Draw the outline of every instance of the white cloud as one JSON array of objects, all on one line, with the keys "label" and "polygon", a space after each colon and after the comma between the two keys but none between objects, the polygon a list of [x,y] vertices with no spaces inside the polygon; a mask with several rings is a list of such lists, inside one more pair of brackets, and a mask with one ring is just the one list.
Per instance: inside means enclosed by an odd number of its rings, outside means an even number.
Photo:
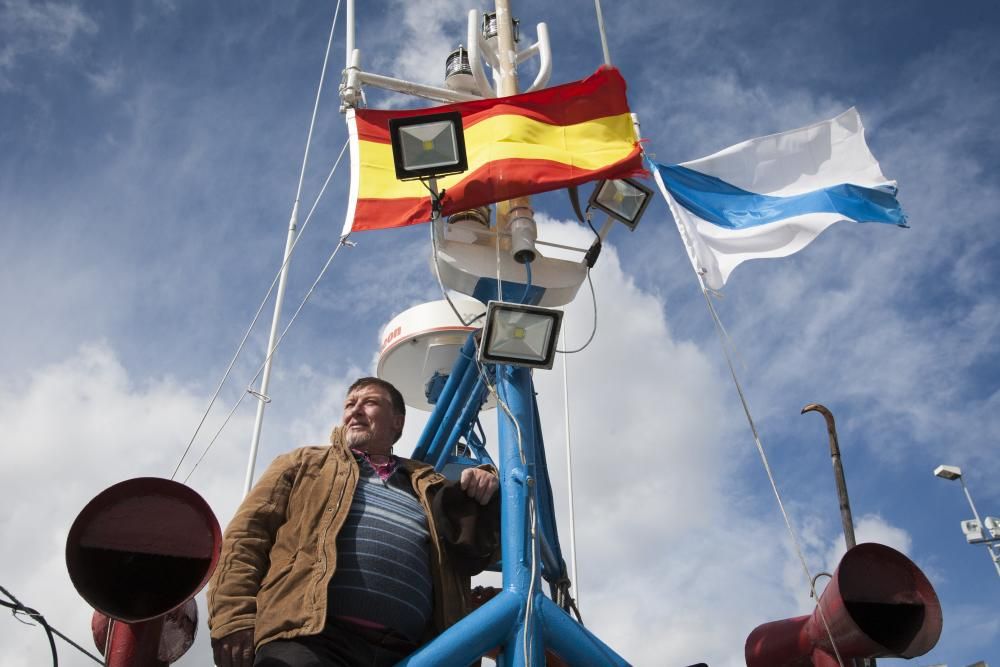
[{"label": "white cloud", "polygon": [[[18,538],[4,540],[0,550],[4,585],[26,605],[38,609],[50,623],[88,649],[93,647],[89,635],[90,610],[77,594],[69,579],[64,559],[65,542],[69,527],[83,506],[103,489],[125,479],[142,476],[169,476],[202,411],[204,398],[169,378],[136,380],[122,367],[107,344],[90,344],[62,362],[38,369],[16,390],[8,386],[0,393],[0,423],[4,424],[5,454],[0,483],[16,508],[0,519],[2,534]],[[41,630],[7,622],[0,626],[4,649],[0,662],[5,667],[17,667],[49,663],[49,648]],[[211,473],[194,479],[193,486],[218,508],[238,471],[206,464]],[[60,641],[58,647],[63,664],[85,664],[88,660]],[[243,443],[225,437],[217,444],[219,460],[232,456]],[[233,426],[233,432],[246,428],[246,420],[241,418]]]},{"label": "white cloud", "polygon": [[117,91],[123,82],[124,70],[120,62],[109,67],[87,73],[86,76],[98,93],[106,95]]},{"label": "white cloud", "polygon": [[97,24],[76,3],[44,2],[33,2],[29,0],[4,0],[0,5],[0,34],[3,38],[3,46],[0,50],[0,89],[11,85],[8,76],[23,57],[39,53],[64,57],[77,36],[93,34],[99,30]]}]

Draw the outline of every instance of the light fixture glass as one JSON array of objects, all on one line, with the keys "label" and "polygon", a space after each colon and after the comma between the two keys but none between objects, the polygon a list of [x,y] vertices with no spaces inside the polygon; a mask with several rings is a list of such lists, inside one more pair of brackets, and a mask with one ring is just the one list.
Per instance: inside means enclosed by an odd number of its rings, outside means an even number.
[{"label": "light fixture glass", "polygon": [[519,304],[491,301],[487,307],[486,320],[479,348],[480,362],[505,364],[550,369],[554,362],[556,347],[562,316],[561,310]]},{"label": "light fixture glass", "polygon": [[[497,23],[497,16],[496,12],[485,12],[483,16],[483,22],[481,30],[484,39],[490,39],[497,36],[498,32]],[[514,43],[519,42],[519,19],[513,17],[512,22],[512,30]]]},{"label": "light fixture glass", "polygon": [[472,76],[472,71],[468,51],[461,45],[449,55],[446,60],[445,75],[446,80],[452,76],[461,75],[465,75]]},{"label": "light fixture glass", "polygon": [[462,120],[460,112],[441,113],[389,119],[389,128],[397,179],[406,180],[465,172],[467,167]]},{"label": "light fixture glass", "polygon": [[630,230],[634,230],[645,210],[652,196],[652,190],[632,179],[600,180],[589,201],[590,206],[604,211],[614,218],[624,223]]}]

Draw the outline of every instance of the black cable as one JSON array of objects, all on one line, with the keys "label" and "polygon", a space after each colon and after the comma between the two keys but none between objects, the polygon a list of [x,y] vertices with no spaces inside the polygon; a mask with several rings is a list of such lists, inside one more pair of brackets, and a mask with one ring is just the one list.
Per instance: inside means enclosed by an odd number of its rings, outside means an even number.
[{"label": "black cable", "polygon": [[0,590],[13,601],[14,605],[0,600],[0,605],[11,609],[16,618],[18,612],[24,613],[38,621],[45,631],[48,639],[53,661],[53,667],[58,667],[58,656],[53,634],[51,628],[40,613],[35,610],[25,606],[12,594],[0,585]]},{"label": "black cable", "polygon": [[0,600],[0,606],[11,609],[16,619],[18,613],[23,613],[36,620],[45,630],[49,642],[53,660],[53,667],[58,667],[58,656],[54,638],[54,634],[99,664],[104,665],[104,660],[92,654],[52,626],[46,621],[43,615],[36,610],[27,607],[5,588],[0,585],[0,591],[10,599],[13,604]]}]

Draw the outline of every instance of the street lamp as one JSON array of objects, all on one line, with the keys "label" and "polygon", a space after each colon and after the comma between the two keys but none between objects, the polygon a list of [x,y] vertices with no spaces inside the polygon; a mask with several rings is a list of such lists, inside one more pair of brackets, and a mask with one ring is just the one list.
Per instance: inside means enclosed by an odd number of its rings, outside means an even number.
[{"label": "street lamp", "polygon": [[985,544],[999,576],[1000,574],[1000,543],[1000,526],[995,518],[987,516],[987,523],[983,522],[979,515],[966,485],[960,468],[956,466],[940,465],[934,471],[935,476],[951,481],[958,480],[961,484],[975,519],[975,526],[969,521],[963,521],[961,525],[967,540],[970,544]]}]

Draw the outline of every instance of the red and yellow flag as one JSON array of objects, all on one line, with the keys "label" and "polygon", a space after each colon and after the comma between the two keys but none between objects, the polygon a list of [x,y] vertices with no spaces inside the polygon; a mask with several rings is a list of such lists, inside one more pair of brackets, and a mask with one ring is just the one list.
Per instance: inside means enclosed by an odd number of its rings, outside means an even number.
[{"label": "red and yellow flag", "polygon": [[626,99],[624,80],[615,68],[603,67],[584,80],[514,96],[473,101],[416,110],[349,110],[347,116],[351,141],[352,176],[349,207],[344,232],[399,227],[428,221],[432,215],[428,190],[418,181],[396,180],[388,127],[389,119],[433,112],[458,111],[462,114],[468,163],[468,171],[439,179],[437,187],[447,190],[442,205],[444,215],[522,196],[563,188],[599,179],[625,177],[643,172],[639,147]]}]

